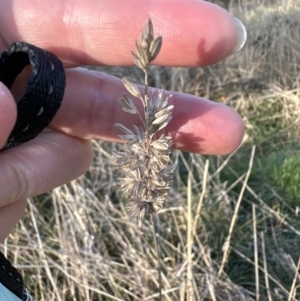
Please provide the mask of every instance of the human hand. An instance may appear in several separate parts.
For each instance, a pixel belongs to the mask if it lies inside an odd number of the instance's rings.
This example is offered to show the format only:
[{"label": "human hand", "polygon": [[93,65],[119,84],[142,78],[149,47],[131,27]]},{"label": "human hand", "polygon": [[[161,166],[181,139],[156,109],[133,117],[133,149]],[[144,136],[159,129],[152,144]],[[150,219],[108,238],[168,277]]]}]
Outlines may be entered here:
[{"label": "human hand", "polygon": [[[14,41],[25,41],[55,53],[64,63],[66,67],[67,86],[61,108],[49,127],[35,139],[21,146],[0,153],[0,242],[7,237],[24,212],[27,197],[39,194],[70,181],[83,173],[90,165],[92,158],[92,149],[89,140],[96,138],[113,141],[117,141],[118,129],[113,125],[117,122],[129,127],[138,122],[135,116],[124,113],[116,100],[121,96],[124,89],[121,80],[105,74],[74,67],[82,65],[133,65],[131,51],[135,49],[135,42],[149,17],[153,20],[155,35],[163,35],[163,47],[154,64],[165,66],[202,66],[216,63],[230,54],[237,44],[238,35],[234,20],[227,12],[212,4],[203,1],[187,0],[129,0],[125,1],[119,0],[102,1],[98,0],[47,0],[43,1],[1,0],[0,5],[0,53]],[[175,92],[170,100],[176,105],[173,111],[173,118],[166,130],[173,135],[174,147],[186,151],[210,154],[225,154],[233,151],[240,145],[244,130],[242,120],[235,111],[226,106],[193,96]],[[16,119],[16,105],[10,92],[0,82],[0,148],[4,145]]]}]

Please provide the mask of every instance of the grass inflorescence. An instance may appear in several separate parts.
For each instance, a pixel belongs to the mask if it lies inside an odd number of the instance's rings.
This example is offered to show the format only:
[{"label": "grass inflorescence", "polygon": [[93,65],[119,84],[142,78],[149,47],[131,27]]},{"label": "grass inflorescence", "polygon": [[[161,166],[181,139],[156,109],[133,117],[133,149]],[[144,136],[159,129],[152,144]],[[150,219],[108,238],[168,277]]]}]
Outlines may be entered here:
[{"label": "grass inflorescence", "polygon": [[[115,124],[123,133],[120,137],[127,141],[121,150],[117,152],[115,157],[116,161],[125,176],[120,179],[123,192],[128,198],[127,203],[127,209],[130,216],[137,216],[142,218],[147,214],[155,213],[162,209],[169,190],[171,181],[174,173],[174,167],[170,162],[170,154],[172,150],[172,138],[163,134],[159,134],[166,126],[172,118],[172,111],[174,106],[169,104],[168,101],[171,95],[166,96],[163,89],[157,92],[149,92],[148,81],[148,65],[156,58],[160,51],[162,44],[162,36],[154,38],[152,22],[150,18],[142,33],[140,42],[136,42],[137,53],[132,52],[133,58],[135,63],[144,73],[145,78],[144,87],[144,93],[141,93],[139,87],[126,78],[123,78],[124,85],[131,96],[124,95],[119,101],[122,108],[125,112],[132,114],[139,114],[142,126],[134,125],[132,130],[119,123]],[[141,115],[131,97],[132,96],[137,98],[141,101],[144,109]]]}]

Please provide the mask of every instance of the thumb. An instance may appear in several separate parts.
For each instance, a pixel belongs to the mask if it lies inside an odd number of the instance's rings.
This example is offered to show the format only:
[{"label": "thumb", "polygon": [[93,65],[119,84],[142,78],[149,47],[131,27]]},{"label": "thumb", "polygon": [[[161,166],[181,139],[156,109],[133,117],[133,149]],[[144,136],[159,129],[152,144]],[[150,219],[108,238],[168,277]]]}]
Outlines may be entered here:
[{"label": "thumb", "polygon": [[3,147],[11,132],[16,120],[17,115],[16,106],[14,99],[12,95],[5,85],[1,82],[0,83],[0,149]]}]

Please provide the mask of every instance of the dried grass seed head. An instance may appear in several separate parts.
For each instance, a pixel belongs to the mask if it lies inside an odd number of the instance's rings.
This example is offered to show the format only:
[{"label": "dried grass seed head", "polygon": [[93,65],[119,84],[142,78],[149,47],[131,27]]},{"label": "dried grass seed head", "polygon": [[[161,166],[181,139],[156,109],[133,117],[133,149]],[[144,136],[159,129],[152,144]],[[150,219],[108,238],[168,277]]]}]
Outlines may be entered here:
[{"label": "dried grass seed head", "polygon": [[155,39],[154,40],[153,25],[151,19],[149,19],[141,35],[141,40],[140,42],[136,42],[137,53],[133,52],[132,53],[135,64],[140,68],[145,71],[150,62],[152,62],[158,55],[161,49],[162,43],[162,38],[163,37],[159,36]]},{"label": "dried grass seed head", "polygon": [[137,66],[141,68],[145,74],[145,91],[143,96],[137,85],[124,78],[123,82],[128,92],[142,101],[144,108],[144,112],[143,117],[138,111],[131,97],[124,94],[119,101],[122,108],[125,112],[132,114],[138,114],[142,122],[141,126],[133,125],[133,130],[129,129],[118,122],[116,125],[123,133],[120,137],[128,142],[115,155],[115,159],[124,175],[120,180],[123,193],[129,198],[127,202],[127,210],[129,215],[143,217],[147,214],[152,214],[163,208],[164,203],[169,190],[174,171],[174,166],[170,164],[170,159],[169,155],[172,150],[172,141],[171,137],[162,135],[159,136],[157,132],[166,126],[171,118],[172,110],[174,106],[167,103],[171,95],[165,96],[164,90],[159,90],[158,93],[154,93],[154,89],[148,96],[147,67],[150,62],[157,57],[162,45],[162,37],[154,39],[152,22],[150,19],[142,33],[140,43],[136,41],[137,53],[133,53],[133,58]]}]

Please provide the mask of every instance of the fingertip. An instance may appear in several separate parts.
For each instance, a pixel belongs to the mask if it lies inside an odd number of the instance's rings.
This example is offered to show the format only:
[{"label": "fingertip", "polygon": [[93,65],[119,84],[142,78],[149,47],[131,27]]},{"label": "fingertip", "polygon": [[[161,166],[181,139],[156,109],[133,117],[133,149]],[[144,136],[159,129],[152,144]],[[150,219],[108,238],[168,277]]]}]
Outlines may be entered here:
[{"label": "fingertip", "polygon": [[14,99],[12,95],[5,85],[1,82],[0,83],[0,126],[1,124],[0,131],[0,149],[5,143],[15,123],[17,116],[16,105]]},{"label": "fingertip", "polygon": [[173,118],[168,130],[174,136],[174,147],[184,151],[196,153],[215,155],[225,155],[231,153],[239,147],[243,139],[244,133],[244,126],[243,121],[239,114],[231,108],[225,105],[196,97],[191,95],[185,96],[184,105],[181,93],[174,93],[173,98],[175,106],[173,113]]},{"label": "fingertip", "polygon": [[206,134],[202,144],[201,142],[199,146],[201,153],[205,154],[216,155],[226,155],[231,153],[237,149],[241,145],[244,135],[244,124],[242,119],[240,115],[233,109],[225,105],[217,103],[213,103],[211,111],[208,111],[207,115],[202,115],[202,122],[204,126],[203,130]]},{"label": "fingertip", "polygon": [[236,20],[229,12],[217,5],[212,3],[206,3],[207,7],[206,14],[202,16],[201,29],[199,29],[203,31],[203,38],[199,40],[198,46],[197,48],[198,62],[197,62],[199,66],[206,66],[211,65],[217,63],[221,61],[234,52],[236,48],[239,41],[239,34],[237,25]]},{"label": "fingertip", "polygon": [[[242,22],[237,21],[229,12],[217,5],[206,1],[185,1],[185,5],[182,5],[182,0],[172,1],[172,8],[165,13],[164,18],[164,22],[159,22],[154,17],[154,26],[157,26],[157,31],[162,35],[164,40],[162,50],[155,63],[159,65],[165,65],[185,67],[202,66],[207,66],[217,63],[225,58],[235,51],[239,49],[238,45],[242,43],[244,31],[239,30],[239,25],[241,28]],[[164,10],[162,8],[163,4],[160,4],[157,9]],[[180,18],[174,19],[174,15],[180,15]]]},{"label": "fingertip", "polygon": [[229,154],[233,152],[240,147],[243,140],[244,134],[244,123],[241,117],[236,111],[229,107],[222,105],[222,110],[224,111],[222,115],[219,119],[218,126],[220,132],[216,132],[215,143],[213,144],[216,150],[214,154],[219,155],[225,155]]}]

